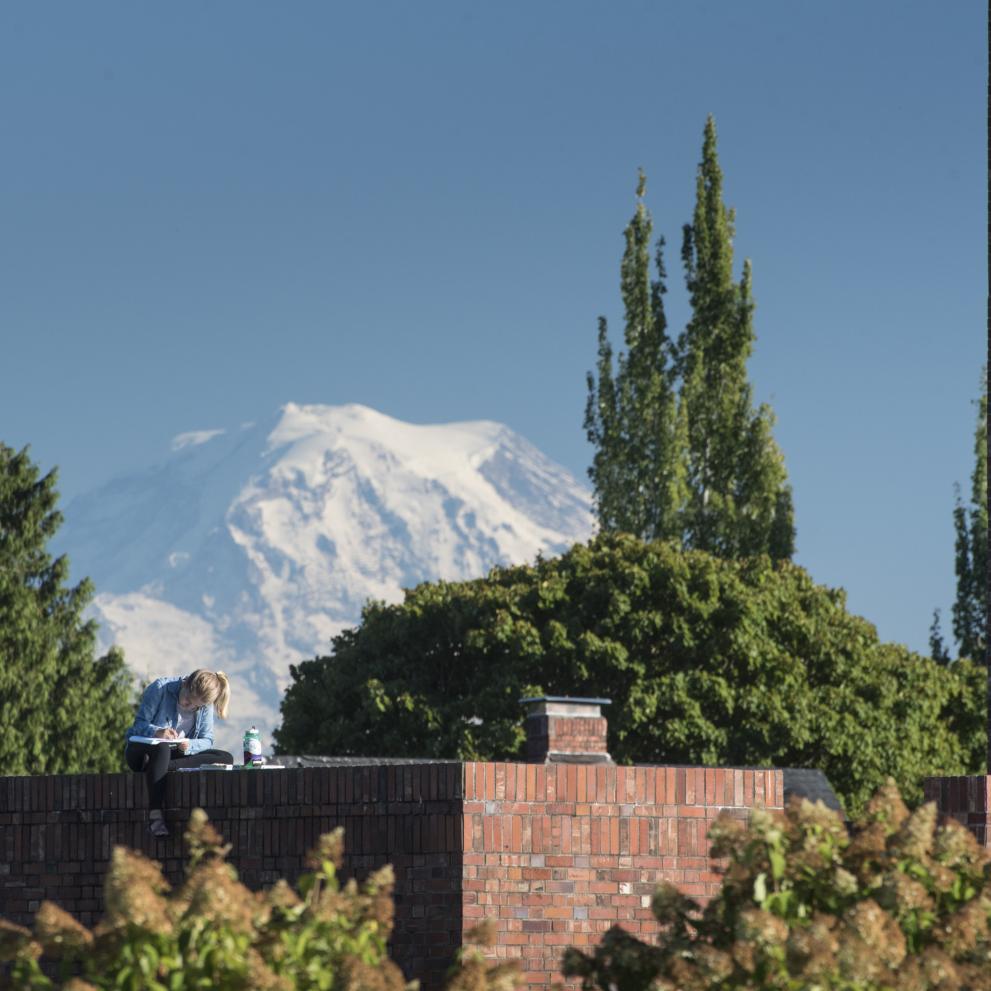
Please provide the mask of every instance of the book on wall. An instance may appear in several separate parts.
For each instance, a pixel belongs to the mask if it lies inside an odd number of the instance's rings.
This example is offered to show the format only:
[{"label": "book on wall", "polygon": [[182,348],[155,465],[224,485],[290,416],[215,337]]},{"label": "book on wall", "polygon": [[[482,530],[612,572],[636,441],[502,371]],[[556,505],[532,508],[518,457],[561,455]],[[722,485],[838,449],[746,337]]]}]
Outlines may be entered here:
[{"label": "book on wall", "polygon": [[179,741],[175,739],[166,739],[162,738],[133,735],[128,738],[129,742],[142,743],[152,745],[159,745],[166,744],[172,746],[177,746]]},{"label": "book on wall", "polygon": [[257,765],[253,768],[249,766],[220,763],[210,763],[191,767],[181,767],[172,769],[181,772],[185,772],[227,770],[232,770],[236,769],[245,770],[279,770],[284,769],[284,765]]}]

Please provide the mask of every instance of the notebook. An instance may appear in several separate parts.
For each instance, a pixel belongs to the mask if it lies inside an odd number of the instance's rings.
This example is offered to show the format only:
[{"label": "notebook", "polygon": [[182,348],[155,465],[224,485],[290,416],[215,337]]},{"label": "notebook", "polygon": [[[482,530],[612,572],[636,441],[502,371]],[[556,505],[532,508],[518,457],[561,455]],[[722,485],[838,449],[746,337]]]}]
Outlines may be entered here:
[{"label": "notebook", "polygon": [[129,742],[143,743],[153,745],[167,744],[171,746],[178,746],[179,741],[172,739],[166,739],[155,737],[138,736],[137,735],[128,737]]}]

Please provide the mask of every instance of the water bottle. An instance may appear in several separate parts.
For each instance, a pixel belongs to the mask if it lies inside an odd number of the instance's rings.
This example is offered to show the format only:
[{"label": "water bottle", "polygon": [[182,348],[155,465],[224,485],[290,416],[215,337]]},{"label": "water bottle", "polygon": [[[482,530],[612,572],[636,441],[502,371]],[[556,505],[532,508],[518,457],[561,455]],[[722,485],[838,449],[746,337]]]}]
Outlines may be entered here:
[{"label": "water bottle", "polygon": [[259,732],[254,724],[249,730],[245,732],[243,739],[243,762],[246,767],[258,765],[262,762],[261,752],[262,746]]}]

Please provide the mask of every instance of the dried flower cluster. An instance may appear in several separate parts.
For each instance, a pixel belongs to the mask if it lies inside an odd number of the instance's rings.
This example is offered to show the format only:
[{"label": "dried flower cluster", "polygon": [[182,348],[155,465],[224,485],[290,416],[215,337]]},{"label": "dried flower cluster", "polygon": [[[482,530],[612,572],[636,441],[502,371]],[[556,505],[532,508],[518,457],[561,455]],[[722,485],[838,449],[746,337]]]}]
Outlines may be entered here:
[{"label": "dried flower cluster", "polygon": [[[299,878],[296,891],[283,880],[261,894],[247,890],[226,858],[229,848],[201,810],[192,812],[186,836],[190,855],[185,882],[173,892],[155,862],[121,847],[114,850],[105,885],[106,917],[91,931],[53,903],[42,903],[31,930],[0,920],[0,986],[33,991],[100,991],[113,988],[128,991],[180,991],[209,988],[213,991],[299,991],[306,988],[338,991],[413,991],[398,967],[389,959],[386,944],[393,928],[393,871],[386,865],[360,885],[351,879],[342,885],[336,875],[343,860],[344,838],[341,828],[323,836],[306,860],[312,871]],[[520,983],[515,965],[487,963],[479,951],[471,950],[451,970],[450,987],[459,991],[510,991]],[[49,960],[61,967],[61,984],[43,973],[40,961]]]},{"label": "dried flower cluster", "polygon": [[839,817],[819,803],[793,801],[781,817],[756,809],[748,825],[731,818],[720,818],[710,831],[714,855],[727,860],[721,891],[704,909],[669,885],[657,890],[652,908],[663,929],[657,945],[646,944],[617,927],[609,931],[592,956],[571,948],[565,955],[564,974],[582,977],[583,987],[635,991],[710,991],[735,989],[809,991],[986,991],[991,988],[991,859],[966,828],[951,820],[938,825],[935,805],[927,804],[910,813],[890,779],[869,803],[862,818],[849,834]]},{"label": "dried flower cluster", "polygon": [[459,952],[457,960],[449,975],[446,991],[513,991],[522,984],[519,969],[515,961],[504,961],[500,963],[492,963],[485,958],[481,948],[491,946],[496,942],[497,934],[494,920],[486,920],[464,933],[465,944]]}]

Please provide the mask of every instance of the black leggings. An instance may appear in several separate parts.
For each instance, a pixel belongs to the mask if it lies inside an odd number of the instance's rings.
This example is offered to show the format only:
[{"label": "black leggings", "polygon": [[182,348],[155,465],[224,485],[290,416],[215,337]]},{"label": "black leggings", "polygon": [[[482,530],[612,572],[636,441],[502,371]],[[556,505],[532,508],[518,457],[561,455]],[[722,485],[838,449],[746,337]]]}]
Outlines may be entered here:
[{"label": "black leggings", "polygon": [[136,772],[145,771],[150,809],[163,809],[164,803],[167,771],[179,768],[192,768],[211,763],[233,764],[233,756],[228,752],[216,749],[208,749],[191,756],[183,756],[183,751],[179,747],[173,748],[167,744],[151,744],[128,742],[125,753],[125,759],[130,769]]}]

